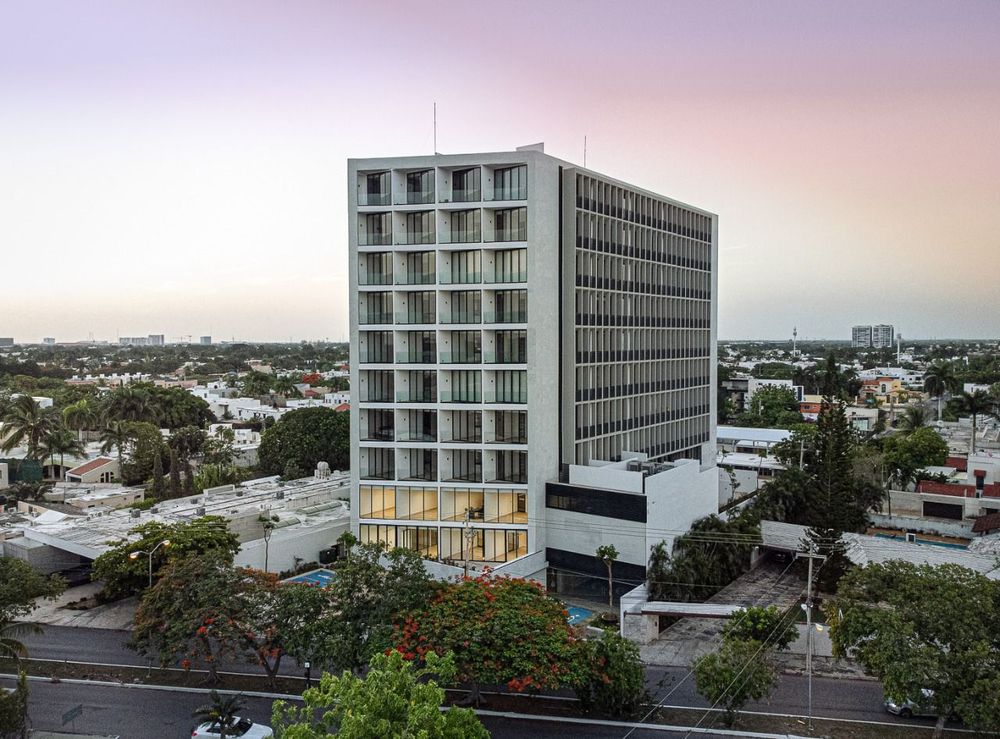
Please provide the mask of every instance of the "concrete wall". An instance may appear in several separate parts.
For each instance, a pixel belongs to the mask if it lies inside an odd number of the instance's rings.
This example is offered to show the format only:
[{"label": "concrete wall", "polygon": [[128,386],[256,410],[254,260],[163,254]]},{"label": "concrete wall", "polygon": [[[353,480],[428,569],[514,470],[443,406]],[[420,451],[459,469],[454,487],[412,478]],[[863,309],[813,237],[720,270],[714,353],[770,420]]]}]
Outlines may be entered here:
[{"label": "concrete wall", "polygon": [[296,556],[303,562],[318,561],[319,552],[336,544],[337,539],[349,528],[349,519],[345,517],[336,521],[324,522],[312,527],[293,526],[286,529],[276,529],[267,548],[262,538],[244,542],[234,561],[238,565],[264,569],[265,549],[267,549],[268,571],[273,572],[292,570],[296,565]]},{"label": "concrete wall", "polygon": [[927,519],[917,516],[896,515],[890,516],[883,514],[870,514],[870,518],[874,526],[889,528],[895,528],[913,530],[923,533],[966,538],[972,538],[972,522],[954,521],[948,521],[940,519]]},{"label": "concrete wall", "polygon": [[678,460],[673,468],[646,479],[647,515],[645,553],[647,558],[651,548],[661,541],[667,541],[668,548],[672,548],[674,538],[689,529],[693,522],[718,511],[718,469],[713,465],[703,469],[697,460]]}]

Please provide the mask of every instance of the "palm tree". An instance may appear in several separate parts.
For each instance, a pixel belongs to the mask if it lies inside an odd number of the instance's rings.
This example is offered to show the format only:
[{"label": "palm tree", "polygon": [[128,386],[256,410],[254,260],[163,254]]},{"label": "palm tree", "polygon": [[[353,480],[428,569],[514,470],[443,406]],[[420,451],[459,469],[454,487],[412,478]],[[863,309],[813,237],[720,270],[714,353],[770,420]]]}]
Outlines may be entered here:
[{"label": "palm tree", "polygon": [[42,633],[42,629],[37,624],[14,622],[3,620],[0,624],[0,659],[13,658],[19,665],[21,659],[27,656],[27,648],[19,639],[25,635]]},{"label": "palm tree", "polygon": [[105,410],[107,420],[131,421],[150,421],[156,419],[156,410],[149,393],[145,389],[129,386],[124,386],[113,391],[108,399]]},{"label": "palm tree", "polygon": [[971,415],[972,419],[972,432],[970,454],[974,454],[976,450],[977,430],[977,424],[979,416],[984,415],[1000,418],[1000,412],[994,399],[985,391],[977,389],[974,393],[962,392],[961,396],[961,404],[963,411]]},{"label": "palm tree", "polygon": [[30,395],[22,394],[12,401],[4,417],[7,438],[0,447],[0,451],[9,452],[23,443],[27,450],[26,459],[39,460],[42,442],[52,427],[55,413],[49,408],[42,408]]},{"label": "palm tree", "polygon": [[81,456],[85,454],[84,446],[73,432],[67,427],[63,425],[57,425],[45,437],[42,447],[45,455],[54,463],[54,458],[58,453],[60,461],[60,474],[56,476],[58,480],[63,476],[64,460],[65,455]]},{"label": "palm tree", "polygon": [[918,406],[910,405],[905,408],[905,412],[899,421],[899,429],[908,434],[913,432],[927,425],[928,415],[928,411],[922,406]]},{"label": "palm tree", "polygon": [[102,430],[100,440],[102,443],[101,452],[104,454],[110,453],[113,449],[117,449],[117,456],[119,464],[119,476],[121,477],[124,471],[123,464],[123,450],[130,440],[131,436],[128,422],[119,420],[113,420],[108,423],[106,427]]},{"label": "palm tree", "polygon": [[217,724],[220,739],[226,739],[234,728],[238,720],[238,713],[244,709],[246,702],[242,694],[223,696],[213,689],[210,694],[210,703],[198,707],[193,713],[193,717],[204,723]]},{"label": "palm tree", "polygon": [[301,393],[290,376],[284,375],[275,378],[272,383],[272,387],[273,391],[286,397],[301,397]]},{"label": "palm tree", "polygon": [[63,419],[68,428],[75,430],[82,442],[82,431],[92,429],[96,424],[98,419],[96,410],[88,398],[83,398],[78,401],[70,405],[63,409]]},{"label": "palm tree", "polygon": [[924,384],[925,390],[935,396],[937,400],[937,420],[941,421],[942,410],[941,405],[943,396],[949,392],[954,392],[958,386],[958,381],[952,362],[942,361],[930,366],[925,373]]}]

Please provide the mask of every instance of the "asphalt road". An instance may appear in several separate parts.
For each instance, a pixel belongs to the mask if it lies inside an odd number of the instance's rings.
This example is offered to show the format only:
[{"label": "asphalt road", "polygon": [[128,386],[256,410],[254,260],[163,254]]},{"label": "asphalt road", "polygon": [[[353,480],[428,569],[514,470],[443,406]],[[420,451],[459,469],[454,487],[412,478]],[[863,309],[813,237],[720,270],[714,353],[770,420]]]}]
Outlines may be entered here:
[{"label": "asphalt road", "polygon": [[[205,695],[149,690],[115,686],[109,687],[60,683],[32,682],[29,713],[33,729],[61,730],[117,736],[121,739],[180,739],[188,737],[196,721],[190,716],[196,708],[206,702]],[[483,716],[482,720],[495,739],[523,739],[527,736],[543,739],[622,739],[629,729],[616,726],[514,719],[507,717]],[[271,699],[249,698],[244,714],[254,720],[270,724]],[[637,739],[681,739],[685,733],[637,729],[631,736]],[[82,706],[82,715],[63,725],[62,717],[76,706]]]}]

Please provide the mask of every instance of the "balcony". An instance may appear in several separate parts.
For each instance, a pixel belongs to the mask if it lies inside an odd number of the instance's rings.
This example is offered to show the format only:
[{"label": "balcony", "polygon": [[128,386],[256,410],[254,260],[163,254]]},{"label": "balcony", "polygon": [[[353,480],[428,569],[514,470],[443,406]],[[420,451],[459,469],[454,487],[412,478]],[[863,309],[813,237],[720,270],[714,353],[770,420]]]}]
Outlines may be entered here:
[{"label": "balcony", "polygon": [[403,245],[414,245],[435,244],[435,232],[432,230],[424,230],[422,231],[406,231],[403,236]]},{"label": "balcony", "polygon": [[405,197],[405,204],[410,205],[420,205],[433,204],[435,201],[435,194],[433,189],[424,189],[420,190],[407,190]]},{"label": "balcony", "polygon": [[453,244],[478,243],[482,241],[481,230],[477,229],[452,229],[442,236],[447,239],[444,243]]},{"label": "balcony", "polygon": [[359,201],[359,206],[389,206],[391,201],[389,192],[366,192],[360,194]]},{"label": "balcony", "polygon": [[514,352],[496,352],[494,353],[487,353],[484,357],[484,363],[489,364],[526,364],[527,360],[526,353]]},{"label": "balcony", "polygon": [[438,399],[434,388],[427,388],[422,390],[405,390],[396,393],[396,403],[435,403]]},{"label": "balcony", "polygon": [[452,272],[442,272],[439,276],[439,282],[444,285],[463,284],[477,284],[481,282],[482,275],[480,271],[472,272],[461,271],[456,273]]},{"label": "balcony", "polygon": [[496,434],[494,438],[485,440],[487,444],[527,444],[527,438],[526,434]]},{"label": "balcony", "polygon": [[437,434],[423,431],[401,431],[397,436],[396,441],[403,442],[437,442]]},{"label": "balcony", "polygon": [[480,188],[470,188],[466,189],[453,189],[452,191],[451,202],[459,203],[460,202],[477,202],[481,200],[481,192]]},{"label": "balcony", "polygon": [[473,471],[474,472],[468,472],[452,473],[450,477],[447,477],[445,481],[450,482],[464,482],[483,483],[483,477],[481,471],[477,472]]},{"label": "balcony", "polygon": [[448,352],[442,352],[440,362],[443,364],[482,364],[482,352],[469,350],[468,351]]},{"label": "balcony", "polygon": [[418,272],[414,273],[407,273],[399,276],[396,280],[395,284],[400,285],[431,285],[435,284],[436,276],[435,272]]},{"label": "balcony", "polygon": [[487,276],[484,282],[492,284],[503,284],[524,283],[528,281],[527,270],[519,270],[517,271],[503,271],[497,274]]},{"label": "balcony", "polygon": [[386,232],[384,233],[362,233],[359,237],[359,246],[386,246],[392,244],[392,232]]},{"label": "balcony", "polygon": [[507,391],[498,393],[494,391],[487,391],[484,396],[485,398],[485,403],[496,404],[527,404],[527,390],[521,391]]},{"label": "balcony", "polygon": [[453,311],[441,318],[440,322],[444,324],[477,324],[481,323],[482,315],[480,311]]},{"label": "balcony", "polygon": [[445,390],[440,393],[440,402],[445,403],[482,403],[482,398],[481,393],[476,391],[466,391],[456,392]]},{"label": "balcony", "polygon": [[364,273],[359,276],[359,285],[364,286],[387,286],[393,284],[393,278],[391,272],[389,273]]},{"label": "balcony", "polygon": [[413,350],[415,351],[398,352],[396,355],[396,363],[405,364],[436,364],[436,351],[425,351]]},{"label": "balcony", "polygon": [[359,317],[359,324],[365,325],[378,324],[392,324],[392,313],[389,311],[373,311],[361,313]]},{"label": "balcony", "polygon": [[361,441],[379,441],[390,442],[395,441],[393,429],[390,427],[372,431],[367,431],[362,437]]},{"label": "balcony", "polygon": [[360,361],[363,364],[392,364],[391,360],[392,354],[391,350],[386,349],[381,351],[375,351],[361,352]]},{"label": "balcony", "polygon": [[391,394],[385,393],[369,393],[367,396],[362,398],[360,402],[367,403],[392,403],[392,398]]},{"label": "balcony", "polygon": [[484,323],[499,324],[527,323],[527,310],[522,311],[511,311],[487,312],[484,316]]},{"label": "balcony", "polygon": [[395,472],[394,468],[380,468],[382,467],[360,471],[360,479],[377,480],[395,480]]},{"label": "balcony", "polygon": [[426,312],[422,311],[408,312],[397,312],[395,316],[397,324],[407,325],[416,324],[432,324],[436,323],[436,318],[434,312],[428,311]]}]

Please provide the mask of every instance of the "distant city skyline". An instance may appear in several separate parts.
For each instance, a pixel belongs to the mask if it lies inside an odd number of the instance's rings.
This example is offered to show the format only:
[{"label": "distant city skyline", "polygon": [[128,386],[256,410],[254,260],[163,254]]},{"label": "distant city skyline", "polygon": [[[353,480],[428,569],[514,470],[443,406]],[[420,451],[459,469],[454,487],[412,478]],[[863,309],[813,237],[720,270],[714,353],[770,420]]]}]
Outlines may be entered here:
[{"label": "distant city skyline", "polygon": [[438,102],[437,148],[444,153],[505,150],[542,140],[552,155],[582,164],[585,135],[589,167],[720,215],[720,337],[786,339],[849,338],[852,325],[879,320],[894,323],[904,338],[1000,337],[1000,142],[1000,43],[1000,2],[970,0],[962,3],[775,0],[759,4],[635,1],[624,14],[603,2],[511,2],[489,6],[451,1],[423,7],[386,2],[174,2],[162,5],[105,0],[88,4],[11,1],[0,7],[0,162],[0,270],[8,276],[0,293],[0,335],[41,342],[158,333],[267,341],[346,336],[348,321],[346,158],[433,152],[432,103]]}]

